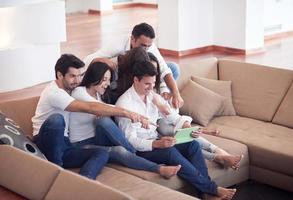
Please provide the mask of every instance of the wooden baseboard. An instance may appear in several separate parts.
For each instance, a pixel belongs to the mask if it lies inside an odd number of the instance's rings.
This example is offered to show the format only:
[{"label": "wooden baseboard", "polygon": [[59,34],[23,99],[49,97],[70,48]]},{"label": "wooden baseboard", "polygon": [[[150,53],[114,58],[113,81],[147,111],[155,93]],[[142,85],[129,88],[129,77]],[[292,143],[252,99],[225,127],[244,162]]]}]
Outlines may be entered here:
[{"label": "wooden baseboard", "polygon": [[293,36],[293,31],[286,31],[288,32],[277,33],[265,36],[264,39],[266,41],[277,39],[285,38],[288,37]]},{"label": "wooden baseboard", "polygon": [[158,8],[158,5],[157,4],[143,3],[136,3],[130,2],[128,3],[119,3],[113,4],[113,9],[117,9],[130,8],[137,7],[152,8]]},{"label": "wooden baseboard", "polygon": [[159,49],[162,55],[169,56],[181,57],[185,56],[194,55],[198,55],[206,53],[210,53],[217,52],[229,54],[238,55],[249,55],[254,54],[261,53],[265,52],[265,49],[262,48],[249,50],[239,49],[227,47],[219,46],[215,45],[211,45],[209,46],[191,49],[180,51],[171,50],[167,49],[163,49],[161,48]]},{"label": "wooden baseboard", "polygon": [[88,14],[99,15],[101,16],[113,14],[113,10],[109,10],[103,11],[90,9],[88,10]]}]

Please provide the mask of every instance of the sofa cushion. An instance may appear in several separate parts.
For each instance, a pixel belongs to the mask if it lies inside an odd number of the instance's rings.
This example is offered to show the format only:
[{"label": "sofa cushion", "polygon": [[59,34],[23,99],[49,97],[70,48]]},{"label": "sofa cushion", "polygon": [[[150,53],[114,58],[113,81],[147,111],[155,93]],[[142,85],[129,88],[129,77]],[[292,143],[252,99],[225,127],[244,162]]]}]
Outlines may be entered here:
[{"label": "sofa cushion", "polygon": [[214,136],[202,134],[202,136],[217,146],[223,149],[229,153],[235,155],[242,155],[244,156],[240,163],[240,166],[238,170],[233,170],[229,168],[224,168],[220,165],[214,162],[210,161],[206,161],[208,168],[209,174],[212,180],[213,180],[219,185],[223,187],[228,187],[246,180],[249,178],[249,162],[248,147],[244,144],[231,140]]},{"label": "sofa cushion", "polygon": [[193,118],[194,122],[198,123],[201,125],[206,126],[216,113],[221,109],[224,98],[216,93],[210,90],[205,88],[194,82],[190,80],[189,80],[187,84],[185,86],[181,91],[181,95],[184,100],[184,104],[180,111],[183,114],[191,116]]},{"label": "sofa cushion", "polygon": [[151,172],[139,170],[137,170],[125,167],[120,165],[114,164],[110,164],[109,167],[116,169],[140,178],[144,180],[146,180],[175,190],[180,190],[185,187],[187,186],[186,182],[181,179],[177,176],[174,176],[169,179],[162,178],[158,173]]},{"label": "sofa cushion", "polygon": [[290,88],[282,102],[278,110],[273,119],[273,123],[274,123],[292,128],[293,128],[293,83]]},{"label": "sofa cushion", "polygon": [[163,200],[168,199],[173,200],[184,199],[188,200],[189,199],[197,199],[197,198],[172,190],[166,187],[161,186],[157,184],[143,180],[142,179],[112,168],[106,167],[102,171],[102,172],[97,178],[98,181],[109,186],[126,193],[132,197],[136,199],[141,199],[148,200],[154,199]]},{"label": "sofa cushion", "polygon": [[45,200],[54,200],[58,199],[67,200],[78,199],[89,200],[100,199],[119,200],[134,199],[129,196],[115,189],[100,183],[100,182],[88,179],[72,172],[66,170],[62,170],[55,181],[47,195],[46,194]]},{"label": "sofa cushion", "polygon": [[179,79],[175,82],[177,82],[178,89],[181,90],[190,79],[192,74],[197,76],[204,77],[217,80],[218,79],[217,58],[213,57],[214,58],[201,59],[197,61],[193,61],[192,63],[188,63],[180,64],[180,74]]},{"label": "sofa cushion", "polygon": [[21,128],[11,119],[7,117],[2,113],[0,111],[0,144],[4,144],[11,145],[24,151],[41,158],[46,159],[44,155],[43,154],[34,143],[25,136]]},{"label": "sofa cushion", "polygon": [[[246,125],[251,124],[250,128],[246,127],[244,130],[242,125],[242,127],[237,128],[235,121],[241,121],[240,117],[230,117],[230,120],[226,119],[214,119],[209,125],[209,127],[214,128],[218,128],[220,131],[220,137],[231,139],[238,141],[247,145],[249,149],[250,164],[255,166],[288,175],[293,176],[293,140],[292,133],[293,135],[293,130],[288,128],[270,123],[262,122],[255,119],[255,122],[251,121],[252,119],[243,118],[242,124],[246,124]],[[219,123],[220,120],[223,123]],[[236,118],[236,120],[231,119]]]},{"label": "sofa cushion", "polygon": [[15,121],[23,130],[26,135],[31,136],[32,136],[32,125],[31,118],[34,116],[39,97],[32,97],[30,98],[24,99],[11,101],[5,102],[1,102],[0,105],[0,110],[7,116]]},{"label": "sofa cushion", "polygon": [[261,120],[266,121],[271,121],[281,102],[292,82],[293,78],[293,71],[282,69],[273,68],[265,66],[234,61],[228,60],[219,60],[218,64],[219,70],[219,80],[231,80],[233,84],[232,85],[233,103],[237,114],[243,116]]},{"label": "sofa cushion", "polygon": [[[239,170],[235,171],[231,169],[225,169],[219,165],[214,162],[206,161],[209,170],[209,174],[212,179],[219,185],[226,187],[230,186],[248,179],[249,169],[249,161],[248,150],[247,146],[238,142],[218,137],[207,135],[202,135],[207,139],[216,145],[230,153],[236,155],[244,155],[244,157],[240,164]],[[172,189],[179,190],[184,190],[183,188],[189,187],[186,181],[184,181],[177,176],[174,176],[170,179],[163,179],[162,177],[155,173],[137,170],[124,167],[119,165],[115,165],[111,164],[110,167],[133,175],[138,177],[164,186]]]},{"label": "sofa cushion", "polygon": [[236,114],[232,101],[232,87],[231,89],[232,82],[230,81],[226,81],[216,80],[198,77],[196,76],[191,76],[191,80],[194,81],[200,85],[224,97],[225,97],[222,108],[220,109],[216,115],[218,116],[227,115],[236,115]]},{"label": "sofa cushion", "polygon": [[9,145],[0,145],[0,184],[1,185],[29,199],[43,199],[49,190],[55,179],[58,175],[61,169],[61,168],[49,162],[39,158],[13,147]]}]

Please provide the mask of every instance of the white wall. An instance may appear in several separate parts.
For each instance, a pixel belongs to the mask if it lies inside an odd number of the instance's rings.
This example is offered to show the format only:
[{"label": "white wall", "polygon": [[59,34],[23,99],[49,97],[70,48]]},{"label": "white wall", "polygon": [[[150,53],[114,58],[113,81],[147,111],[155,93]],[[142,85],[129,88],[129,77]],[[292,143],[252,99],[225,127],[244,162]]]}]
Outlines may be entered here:
[{"label": "white wall", "polygon": [[0,56],[1,75],[0,73],[0,92],[19,89],[52,80],[54,79],[54,66],[60,54],[60,42],[66,40],[65,8],[64,1],[57,0],[35,1],[37,0],[27,1],[24,5],[22,1],[15,1],[9,6],[0,3]]},{"label": "white wall", "polygon": [[206,1],[198,0],[180,0],[179,3],[179,51],[184,50],[207,46],[211,45],[213,42],[213,0],[204,0]]},{"label": "white wall", "polygon": [[178,9],[179,3],[180,0],[172,0],[168,1],[164,0],[158,0],[158,31],[156,32],[156,36],[158,43],[158,47],[166,49],[175,50],[179,49],[179,13]]},{"label": "white wall", "polygon": [[203,1],[199,0],[158,0],[158,6],[159,10],[158,15],[158,29],[157,33],[158,37],[158,44],[160,48],[172,50],[177,51],[185,50],[197,47],[201,47],[212,44],[212,15],[212,0],[207,0]]},{"label": "white wall", "polygon": [[246,32],[245,28],[246,4],[246,0],[214,0],[214,24],[213,22],[214,29],[213,36],[215,45],[237,48],[241,49],[245,49],[245,32]]},{"label": "white wall", "polygon": [[110,0],[65,0],[66,8],[66,13],[83,12],[87,12],[90,8],[91,10],[104,11],[108,11],[113,9],[112,6],[112,1]]},{"label": "white wall", "polygon": [[265,35],[267,35],[281,32],[292,31],[293,29],[293,1],[291,0],[265,0],[264,3],[264,25]]}]

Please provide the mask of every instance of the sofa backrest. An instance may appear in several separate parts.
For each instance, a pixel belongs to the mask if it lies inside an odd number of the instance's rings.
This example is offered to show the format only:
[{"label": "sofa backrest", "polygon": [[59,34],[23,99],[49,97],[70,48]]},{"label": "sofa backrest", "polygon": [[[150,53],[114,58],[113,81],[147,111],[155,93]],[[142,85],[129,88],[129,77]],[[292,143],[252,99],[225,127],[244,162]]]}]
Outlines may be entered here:
[{"label": "sofa backrest", "polygon": [[177,79],[177,84],[180,91],[192,76],[196,76],[208,78],[213,79],[218,79],[217,60],[217,58],[213,57],[211,58],[204,59],[188,64],[180,64],[180,76],[178,80]]},{"label": "sofa backrest", "polygon": [[97,199],[122,200],[133,199],[133,198],[124,193],[103,184],[97,181],[90,180],[77,174],[64,169],[56,165],[32,155],[10,145],[0,145],[0,185],[28,199],[37,200],[45,199],[48,200],[52,199],[53,200],[60,199],[67,200],[76,199],[93,200]]},{"label": "sofa backrest", "polygon": [[0,185],[1,185],[8,189],[29,199],[43,199],[49,190],[51,186],[62,169],[59,167],[44,160],[13,147],[8,145],[0,145]]},{"label": "sofa backrest", "polygon": [[282,102],[272,121],[273,123],[293,128],[293,83],[292,83],[290,88],[287,93]]},{"label": "sofa backrest", "polygon": [[282,69],[275,68],[254,64],[245,63],[236,61],[226,60],[218,60],[219,78],[221,80],[232,80],[232,93],[233,103],[236,111],[238,115],[248,117],[265,121],[270,121],[272,120],[291,84],[293,79],[293,71]]},{"label": "sofa backrest", "polygon": [[91,180],[74,173],[67,170],[62,170],[46,196],[44,200],[54,200],[58,199],[67,200],[77,199],[88,200],[96,200],[100,199],[115,200],[124,200],[133,199],[133,198],[124,193],[121,192],[115,189],[105,185],[97,181]]},{"label": "sofa backrest", "polygon": [[0,110],[8,117],[15,121],[23,130],[26,135],[31,136],[32,136],[32,125],[31,118],[34,116],[39,97],[33,97],[29,98],[18,100],[9,101],[0,103]]}]

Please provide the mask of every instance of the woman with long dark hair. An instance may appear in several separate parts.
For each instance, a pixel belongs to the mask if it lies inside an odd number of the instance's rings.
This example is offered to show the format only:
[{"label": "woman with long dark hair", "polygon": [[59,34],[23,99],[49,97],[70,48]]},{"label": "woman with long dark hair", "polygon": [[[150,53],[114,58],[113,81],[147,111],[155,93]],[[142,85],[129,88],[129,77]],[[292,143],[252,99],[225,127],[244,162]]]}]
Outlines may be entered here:
[{"label": "woman with long dark hair", "polygon": [[[131,168],[150,171],[158,173],[164,177],[168,178],[176,174],[180,168],[180,166],[165,166],[154,163],[136,155],[135,150],[126,139],[123,132],[118,127],[110,117],[98,117],[95,115],[75,112],[77,113],[71,113],[69,126],[70,134],[70,140],[74,145],[86,148],[104,148],[108,150],[110,155],[109,160],[112,162],[118,163]],[[109,100],[109,86],[111,82],[112,73],[111,69],[107,64],[100,62],[92,62],[89,66],[79,87],[76,88],[72,93],[73,97],[79,100],[96,102],[97,101],[107,103]]]}]

